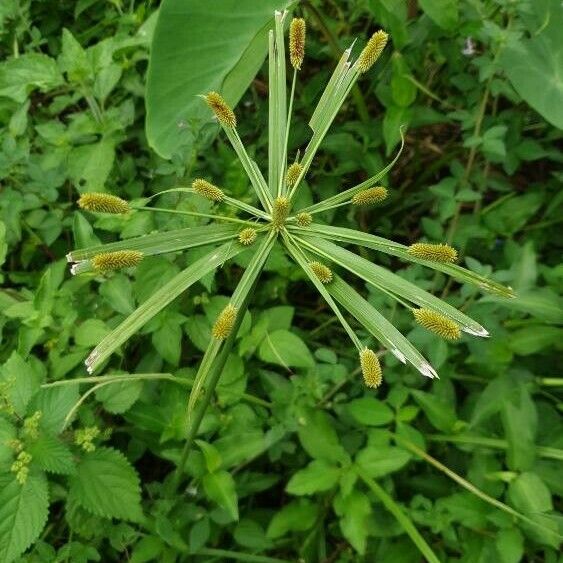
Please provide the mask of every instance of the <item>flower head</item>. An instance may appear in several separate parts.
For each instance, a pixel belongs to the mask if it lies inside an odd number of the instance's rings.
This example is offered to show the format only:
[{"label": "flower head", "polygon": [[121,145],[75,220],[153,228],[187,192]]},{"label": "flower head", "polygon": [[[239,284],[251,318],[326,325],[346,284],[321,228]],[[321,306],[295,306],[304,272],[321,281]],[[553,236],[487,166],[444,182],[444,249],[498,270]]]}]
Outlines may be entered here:
[{"label": "flower head", "polygon": [[325,265],[317,261],[309,262],[309,266],[321,283],[326,284],[330,283],[332,281],[333,277],[332,271]]},{"label": "flower head", "polygon": [[448,340],[456,340],[460,338],[461,334],[460,326],[456,322],[441,314],[433,310],[425,308],[412,309],[416,322],[428,330]]},{"label": "flower head", "polygon": [[236,116],[230,106],[225,101],[221,95],[211,90],[204,98],[208,105],[215,115],[218,120],[223,126],[233,128],[237,126]]},{"label": "flower head", "polygon": [[103,253],[95,255],[91,260],[92,265],[94,269],[99,271],[104,272],[137,266],[143,258],[143,253],[139,251],[127,250],[120,250],[118,251]]},{"label": "flower head", "polygon": [[238,239],[241,244],[245,246],[248,246],[255,242],[257,237],[257,233],[256,229],[250,227],[244,229],[239,232]]},{"label": "flower head", "polygon": [[203,179],[198,178],[193,181],[192,186],[196,193],[201,196],[207,199],[212,201],[219,202],[223,201],[224,197],[224,192],[218,187]]},{"label": "flower head", "polygon": [[351,200],[351,204],[358,206],[365,206],[380,203],[386,199],[388,192],[385,187],[374,187],[359,192],[354,195]]},{"label": "flower head", "polygon": [[295,69],[300,70],[304,58],[305,50],[306,24],[305,20],[301,18],[293,18],[290,27],[289,43],[290,61],[292,65]]},{"label": "flower head", "polygon": [[378,59],[386,45],[388,40],[388,34],[381,30],[374,33],[361,53],[357,61],[357,68],[360,73],[364,73],[368,71]]},{"label": "flower head", "polygon": [[237,308],[231,304],[228,304],[219,315],[213,327],[212,332],[213,337],[219,340],[222,340],[227,338],[231,332],[235,322],[237,314]]},{"label": "flower head", "polygon": [[111,194],[95,192],[90,192],[82,195],[77,202],[80,208],[93,212],[99,212],[115,214],[124,214],[130,212],[131,210],[129,203],[121,198]]},{"label": "flower head", "polygon": [[446,244],[414,243],[408,249],[408,253],[414,257],[436,262],[449,263],[454,263],[457,261],[458,255],[457,251],[452,247]]},{"label": "flower head", "polygon": [[359,354],[362,373],[365,384],[369,387],[378,388],[382,381],[382,369],[377,355],[369,348],[364,348]]}]

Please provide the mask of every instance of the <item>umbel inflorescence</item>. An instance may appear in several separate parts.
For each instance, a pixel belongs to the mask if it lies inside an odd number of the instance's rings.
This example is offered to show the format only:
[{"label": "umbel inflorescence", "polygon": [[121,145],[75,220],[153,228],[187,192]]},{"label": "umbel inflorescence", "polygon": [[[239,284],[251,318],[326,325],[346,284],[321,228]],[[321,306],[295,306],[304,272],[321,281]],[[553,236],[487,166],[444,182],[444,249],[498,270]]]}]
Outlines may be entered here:
[{"label": "umbel inflorescence", "polygon": [[[384,51],[389,36],[383,31],[376,31],[354,61],[351,46],[342,55],[309,121],[311,136],[300,157],[288,158],[288,143],[296,80],[305,60],[306,25],[304,19],[294,18],[289,26],[289,66],[286,62],[284,29],[287,13],[276,12],[274,29],[269,32],[269,141],[267,178],[249,155],[238,133],[236,115],[219,92],[211,92],[201,95],[236,152],[257,197],[254,205],[229,196],[228,186],[218,188],[211,178],[195,178],[190,187],[179,187],[169,190],[210,201],[216,210],[230,209],[243,215],[185,212],[214,222],[195,227],[164,232],[74,251],[69,254],[73,273],[104,274],[118,268],[134,267],[146,256],[179,251],[200,246],[211,246],[210,251],[163,286],[117,327],[95,348],[86,361],[89,373],[98,370],[118,348],[165,306],[205,275],[241,253],[250,252],[251,258],[229,303],[217,317],[190,399],[192,405],[202,387],[202,380],[243,314],[248,296],[274,246],[280,244],[326,301],[344,328],[358,352],[358,361],[366,386],[376,387],[381,384],[383,373],[379,357],[387,350],[404,363],[408,362],[429,379],[437,376],[435,370],[413,345],[369,302],[356,291],[338,272],[353,274],[411,311],[413,320],[426,329],[445,339],[458,340],[463,332],[485,338],[489,334],[481,325],[456,308],[396,274],[348,250],[347,245],[361,246],[434,269],[464,283],[471,283],[483,290],[507,297],[513,296],[510,289],[457,265],[457,251],[447,244],[420,242],[408,246],[353,229],[329,226],[323,220],[323,213],[341,206],[378,206],[388,197],[389,189],[379,184],[398,159],[401,151],[381,172],[359,184],[303,208],[295,208],[295,195],[309,176],[314,195],[321,193],[310,170],[322,141],[344,101],[357,80],[375,64]],[[92,193],[82,195],[78,203],[86,211],[127,214],[150,210],[160,212],[167,211],[130,203],[112,195]],[[382,347],[377,353],[367,344],[371,337]],[[359,335],[348,322],[354,317],[362,329]],[[292,76],[289,92],[286,77],[288,66]]]}]

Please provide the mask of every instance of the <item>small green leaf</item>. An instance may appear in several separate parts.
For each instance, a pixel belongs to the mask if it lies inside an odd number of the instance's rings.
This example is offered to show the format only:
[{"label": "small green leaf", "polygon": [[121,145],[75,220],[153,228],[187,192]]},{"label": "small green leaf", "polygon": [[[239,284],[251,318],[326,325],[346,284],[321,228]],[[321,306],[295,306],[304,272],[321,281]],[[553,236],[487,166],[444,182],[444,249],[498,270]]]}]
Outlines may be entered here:
[{"label": "small green leaf", "polygon": [[312,527],[316,520],[318,512],[318,506],[305,498],[300,498],[282,507],[279,511],[275,513],[267,529],[267,537],[274,539],[283,536],[289,532],[296,532],[308,530]]},{"label": "small green leaf", "polygon": [[344,536],[359,554],[363,555],[365,553],[369,528],[368,522],[367,518],[371,512],[371,508],[370,503],[366,495],[359,491],[353,490],[350,494],[345,496],[339,495],[336,497],[333,504],[336,512],[340,518],[340,527]]},{"label": "small green leaf", "polygon": [[393,411],[383,402],[371,397],[365,397],[349,402],[346,406],[347,410],[355,420],[361,424],[376,426],[386,425],[392,421],[394,417]]},{"label": "small green leaf", "polygon": [[14,473],[0,474],[0,560],[4,563],[10,563],[23,553],[39,536],[46,522],[48,515],[48,488],[47,481],[43,473],[31,472],[23,485],[17,482]]},{"label": "small green leaf", "polygon": [[364,474],[370,477],[377,478],[399,470],[407,464],[411,457],[409,453],[401,448],[390,446],[369,446],[357,453],[356,462]]},{"label": "small green leaf", "polygon": [[17,415],[21,417],[25,416],[28,405],[32,397],[39,389],[40,380],[34,369],[14,350],[2,367],[0,373],[0,382],[6,386],[6,392],[8,399],[11,403]]},{"label": "small green leaf", "polygon": [[105,410],[113,414],[120,414],[125,412],[130,409],[140,396],[143,385],[141,381],[130,380],[121,382],[119,381],[104,386],[95,391],[96,399],[103,404]]},{"label": "small green leaf", "polygon": [[497,533],[495,541],[498,560],[501,563],[519,563],[524,555],[524,539],[522,534],[518,528],[513,527],[501,530]]},{"label": "small green leaf", "polygon": [[458,21],[458,0],[420,0],[420,5],[426,14],[440,27],[449,30],[454,28]]},{"label": "small green leaf", "polygon": [[524,472],[518,476],[515,480],[510,483],[508,492],[510,500],[516,509],[524,513],[538,513],[550,511],[553,507],[550,490],[536,473]]},{"label": "small green leaf", "polygon": [[221,467],[222,463],[222,459],[221,455],[217,449],[212,445],[202,440],[195,440],[196,444],[200,447],[205,459],[208,472],[212,473]]},{"label": "small green leaf", "polygon": [[238,520],[238,503],[235,482],[232,476],[226,471],[217,471],[217,472],[206,474],[202,480],[204,489],[208,497],[222,508],[227,511],[230,516],[233,520]]},{"label": "small green leaf", "polygon": [[313,459],[321,459],[332,462],[344,461],[349,456],[341,445],[337,434],[334,428],[335,421],[326,413],[320,410],[310,410],[300,421],[300,425],[298,429],[298,435],[302,446]]},{"label": "small green leaf", "polygon": [[411,394],[423,410],[431,424],[437,429],[443,432],[450,432],[453,428],[457,420],[455,413],[451,405],[442,400],[437,396],[429,393],[417,390],[412,390]]},{"label": "small green leaf", "polygon": [[135,470],[121,452],[110,448],[103,447],[85,455],[78,465],[76,474],[70,478],[69,495],[69,500],[78,504],[93,514],[107,518],[117,518],[140,522],[143,518],[141,506],[140,483],[139,478]]},{"label": "small green leaf", "polygon": [[280,329],[267,334],[265,339],[262,342],[259,349],[259,356],[264,361],[286,367],[294,367],[309,368],[315,365],[313,357],[303,340],[293,333],[283,329]]},{"label": "small green leaf", "polygon": [[332,489],[337,483],[341,472],[339,468],[323,460],[314,460],[309,465],[293,474],[286,487],[286,491],[291,494],[298,495],[308,495],[313,493]]}]

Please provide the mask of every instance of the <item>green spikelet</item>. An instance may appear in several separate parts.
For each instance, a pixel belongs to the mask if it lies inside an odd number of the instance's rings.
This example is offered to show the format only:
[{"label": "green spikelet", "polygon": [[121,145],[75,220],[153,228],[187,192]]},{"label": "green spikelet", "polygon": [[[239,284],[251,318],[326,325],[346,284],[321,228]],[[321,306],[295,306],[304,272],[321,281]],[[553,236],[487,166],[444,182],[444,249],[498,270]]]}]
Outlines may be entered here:
[{"label": "green spikelet", "polygon": [[321,283],[326,284],[330,283],[332,281],[333,277],[332,271],[325,265],[317,261],[309,262],[309,266]]},{"label": "green spikelet", "polygon": [[438,262],[447,263],[455,263],[458,258],[458,254],[456,250],[450,246],[446,244],[414,243],[408,249],[408,253],[417,258]]},{"label": "green spikelet", "polygon": [[311,225],[313,221],[313,219],[312,214],[311,214],[307,212],[301,212],[296,215],[296,220],[297,224],[301,227],[307,227]]},{"label": "green spikelet", "polygon": [[282,228],[288,215],[290,206],[290,202],[288,198],[282,196],[276,198],[274,202],[272,213],[272,224],[274,228],[278,230]]},{"label": "green spikelet", "polygon": [[196,193],[201,196],[207,199],[212,201],[219,202],[223,201],[224,197],[224,192],[218,187],[203,179],[199,178],[193,181],[192,186]]},{"label": "green spikelet", "polygon": [[94,269],[101,272],[106,272],[131,267],[137,266],[143,258],[143,253],[139,251],[127,250],[121,250],[112,252],[102,253],[95,256],[91,259],[91,263]]},{"label": "green spikelet", "polygon": [[228,127],[235,128],[237,125],[236,117],[233,111],[220,94],[211,90],[204,98],[208,105],[215,115],[218,120],[223,126]]},{"label": "green spikelet", "polygon": [[368,71],[378,59],[386,45],[388,40],[388,34],[381,30],[379,30],[372,35],[372,36],[358,58],[357,63],[357,68],[360,73],[364,73]]},{"label": "green spikelet", "polygon": [[288,168],[286,174],[286,183],[289,188],[293,187],[297,181],[303,169],[302,165],[297,162],[293,162]]},{"label": "green spikelet", "polygon": [[95,192],[90,192],[82,195],[77,202],[79,207],[88,211],[95,212],[99,212],[117,214],[124,214],[130,212],[131,210],[129,203],[121,198],[110,194]]},{"label": "green spikelet", "polygon": [[300,70],[304,59],[305,51],[306,23],[304,19],[300,18],[293,18],[290,25],[289,40],[289,44],[290,62],[295,69]]},{"label": "green spikelet", "polygon": [[219,340],[222,340],[228,337],[231,332],[235,322],[237,314],[237,308],[231,304],[228,304],[219,315],[213,327],[212,331],[213,337]]},{"label": "green spikelet", "polygon": [[368,387],[375,388],[379,387],[382,381],[382,369],[377,355],[369,348],[364,348],[359,354],[360,358],[360,362],[363,378],[365,383]]},{"label": "green spikelet", "polygon": [[248,227],[244,229],[239,232],[238,239],[241,244],[245,246],[248,246],[255,242],[257,235],[257,231],[253,228]]},{"label": "green spikelet", "polygon": [[375,187],[364,190],[357,193],[352,197],[351,202],[354,205],[361,206],[365,206],[380,203],[387,198],[388,192],[386,188],[379,186],[380,187]]},{"label": "green spikelet", "polygon": [[460,338],[461,334],[460,326],[454,321],[435,311],[426,308],[412,309],[416,322],[428,330],[447,340],[457,340]]}]

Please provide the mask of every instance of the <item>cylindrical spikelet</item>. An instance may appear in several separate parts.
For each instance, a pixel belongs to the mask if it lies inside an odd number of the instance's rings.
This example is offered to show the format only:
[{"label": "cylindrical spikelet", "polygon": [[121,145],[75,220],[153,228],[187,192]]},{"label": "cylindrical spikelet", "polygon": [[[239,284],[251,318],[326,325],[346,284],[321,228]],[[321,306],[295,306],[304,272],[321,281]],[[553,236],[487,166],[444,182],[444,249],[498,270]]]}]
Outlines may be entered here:
[{"label": "cylindrical spikelet", "polygon": [[357,61],[357,68],[360,73],[364,73],[370,69],[380,56],[388,41],[388,34],[381,30],[374,33],[361,53]]},{"label": "cylindrical spikelet", "polygon": [[332,281],[333,277],[332,271],[325,265],[317,261],[309,262],[309,266],[321,283],[326,284],[330,283]]},{"label": "cylindrical spikelet", "polygon": [[118,251],[103,253],[96,255],[91,259],[91,263],[94,269],[98,271],[104,272],[137,266],[143,258],[143,253],[139,251],[129,250],[120,250]]},{"label": "cylindrical spikelet", "polygon": [[212,201],[219,202],[223,201],[224,197],[224,192],[218,187],[203,179],[198,178],[193,181],[192,186],[196,193],[201,196],[207,199]]},{"label": "cylindrical spikelet", "polygon": [[303,169],[302,165],[297,162],[293,162],[288,168],[286,174],[286,183],[289,188],[293,187],[296,183]]},{"label": "cylindrical spikelet", "polygon": [[304,58],[305,52],[306,24],[305,20],[301,18],[293,18],[290,25],[289,42],[290,62],[295,69],[300,70]]},{"label": "cylindrical spikelet", "polygon": [[245,246],[249,246],[256,240],[257,236],[257,231],[253,228],[245,228],[239,232],[238,239],[241,244]]},{"label": "cylindrical spikelet", "polygon": [[313,219],[312,214],[311,214],[307,212],[301,212],[296,215],[296,219],[297,223],[300,227],[306,227],[310,226],[313,221]]},{"label": "cylindrical spikelet", "polygon": [[93,212],[99,212],[117,214],[121,214],[128,213],[131,209],[129,203],[121,198],[107,193],[90,192],[82,195],[77,202],[80,208]]},{"label": "cylindrical spikelet", "polygon": [[231,304],[228,304],[219,315],[213,327],[212,332],[213,337],[220,340],[227,338],[231,332],[235,322],[237,314],[237,308]]},{"label": "cylindrical spikelet", "polygon": [[416,322],[428,330],[431,331],[445,339],[450,340],[456,340],[460,338],[461,334],[460,326],[456,322],[433,310],[425,308],[412,309]]},{"label": "cylindrical spikelet", "polygon": [[387,198],[388,192],[385,187],[380,186],[378,187],[374,187],[361,191],[357,193],[352,197],[351,202],[353,205],[364,206],[380,203]]},{"label": "cylindrical spikelet", "polygon": [[290,202],[288,198],[282,196],[276,198],[274,202],[272,213],[272,224],[275,229],[281,229],[283,226],[288,215],[289,211]]},{"label": "cylindrical spikelet", "polygon": [[237,124],[236,117],[233,111],[220,94],[216,92],[212,91],[205,96],[205,100],[219,121],[223,126],[235,128]]},{"label": "cylindrical spikelet", "polygon": [[364,381],[367,387],[378,388],[382,381],[382,369],[377,355],[369,348],[365,348],[359,353],[360,359],[360,363]]},{"label": "cylindrical spikelet", "polygon": [[416,243],[409,246],[408,253],[417,258],[438,262],[447,263],[454,263],[457,261],[458,255],[457,251],[449,245],[445,244]]}]

